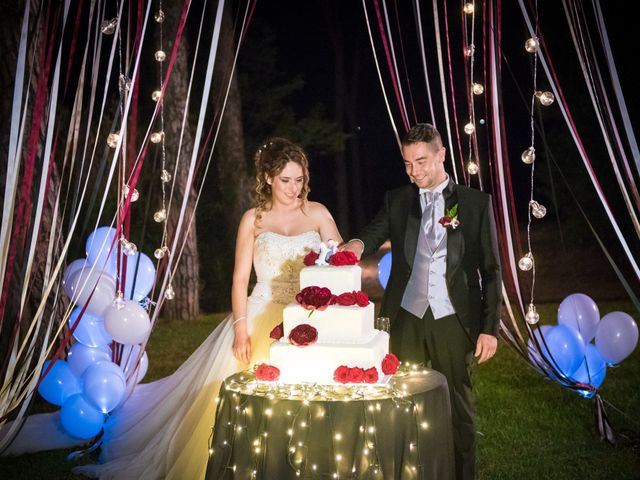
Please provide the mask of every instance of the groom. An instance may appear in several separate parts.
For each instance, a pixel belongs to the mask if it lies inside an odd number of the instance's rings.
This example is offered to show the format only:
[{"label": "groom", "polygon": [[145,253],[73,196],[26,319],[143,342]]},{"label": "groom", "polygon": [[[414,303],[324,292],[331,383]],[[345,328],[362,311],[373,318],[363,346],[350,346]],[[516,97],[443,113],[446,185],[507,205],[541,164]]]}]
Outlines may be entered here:
[{"label": "groom", "polygon": [[431,124],[417,124],[411,128],[402,141],[402,151],[406,172],[413,184],[387,192],[381,209],[371,223],[355,238],[342,247],[360,257],[375,253],[384,241],[391,239],[393,255],[392,268],[379,315],[391,317],[391,350],[404,362],[431,364],[433,368],[447,376],[451,402],[457,479],[473,479],[475,474],[475,413],[471,387],[470,368],[474,355],[480,364],[490,359],[496,353],[501,301],[501,277],[495,225],[490,195],[454,183],[444,170],[445,149],[438,131]]}]

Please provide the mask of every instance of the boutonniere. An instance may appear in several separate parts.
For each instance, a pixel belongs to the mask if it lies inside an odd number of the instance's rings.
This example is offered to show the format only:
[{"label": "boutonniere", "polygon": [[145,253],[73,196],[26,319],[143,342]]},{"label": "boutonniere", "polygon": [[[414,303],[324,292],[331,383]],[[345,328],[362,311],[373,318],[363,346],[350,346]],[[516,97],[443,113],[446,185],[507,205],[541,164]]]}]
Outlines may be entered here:
[{"label": "boutonniere", "polygon": [[458,204],[456,203],[452,208],[445,212],[444,216],[440,218],[438,222],[446,229],[456,229],[460,225],[460,221],[458,219]]}]

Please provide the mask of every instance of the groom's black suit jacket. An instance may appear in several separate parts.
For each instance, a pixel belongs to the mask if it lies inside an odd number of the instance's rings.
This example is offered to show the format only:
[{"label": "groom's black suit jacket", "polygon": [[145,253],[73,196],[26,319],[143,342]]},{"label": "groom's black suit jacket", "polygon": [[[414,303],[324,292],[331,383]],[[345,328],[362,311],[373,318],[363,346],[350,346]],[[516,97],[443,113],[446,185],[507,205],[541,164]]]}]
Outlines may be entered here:
[{"label": "groom's black suit jacket", "polygon": [[[446,284],[451,302],[462,324],[476,336],[481,333],[497,336],[499,327],[499,312],[502,300],[500,263],[497,245],[496,229],[490,195],[477,190],[457,185],[450,180],[443,193],[447,212],[457,203],[460,225],[455,229],[449,229],[447,236]],[[403,295],[412,270],[422,215],[418,189],[412,184],[386,193],[382,207],[374,219],[358,236],[364,243],[363,257],[375,253],[382,243],[390,238],[392,247],[392,268],[381,307],[381,315],[390,317],[392,322],[398,313]]]}]

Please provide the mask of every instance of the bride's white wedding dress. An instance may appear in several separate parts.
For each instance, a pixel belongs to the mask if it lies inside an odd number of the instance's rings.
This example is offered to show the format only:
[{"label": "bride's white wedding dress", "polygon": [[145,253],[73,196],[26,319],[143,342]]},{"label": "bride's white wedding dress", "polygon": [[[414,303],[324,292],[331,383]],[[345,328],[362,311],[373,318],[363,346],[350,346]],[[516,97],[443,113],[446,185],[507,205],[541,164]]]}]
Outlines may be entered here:
[{"label": "bride's white wedding dress", "polygon": [[[215,413],[215,397],[224,378],[244,368],[233,356],[232,347],[234,336],[231,318],[226,318],[174,374],[154,382],[137,386],[133,394],[122,407],[112,413],[105,424],[100,464],[76,467],[73,472],[106,479],[185,479],[193,480],[203,478],[208,460],[208,442]],[[318,232],[310,231],[296,236],[286,236],[266,231],[256,237],[254,248],[254,266],[257,276],[257,283],[248,299],[247,319],[252,345],[251,364],[268,360],[271,329],[282,321],[282,309],[292,301],[299,288],[299,272],[303,265],[303,258],[311,249],[319,250],[320,238]],[[10,454],[41,450],[33,441],[50,432],[43,432],[44,423],[35,421],[30,425],[29,419],[17,440],[18,451],[12,446]],[[50,427],[59,429],[55,415],[47,414],[52,418]],[[19,446],[30,444],[30,448],[19,451]]]}]

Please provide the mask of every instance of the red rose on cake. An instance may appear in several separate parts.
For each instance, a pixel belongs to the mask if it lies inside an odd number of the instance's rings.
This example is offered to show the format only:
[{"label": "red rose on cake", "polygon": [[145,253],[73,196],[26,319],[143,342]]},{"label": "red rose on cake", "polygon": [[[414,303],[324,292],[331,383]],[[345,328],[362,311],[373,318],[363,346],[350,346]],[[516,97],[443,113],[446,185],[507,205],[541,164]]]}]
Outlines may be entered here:
[{"label": "red rose on cake", "polygon": [[269,365],[265,363],[261,363],[256,369],[255,373],[257,380],[268,381],[275,381],[279,379],[280,375],[280,371],[277,367]]},{"label": "red rose on cake", "polygon": [[308,266],[312,266],[315,265],[315,261],[319,258],[319,253],[315,252],[316,251],[311,251],[305,256],[303,261],[304,265]]},{"label": "red rose on cake", "polygon": [[340,266],[355,265],[358,263],[358,259],[354,253],[350,251],[340,251],[342,252],[337,252],[330,257],[328,261],[330,265],[336,266]]},{"label": "red rose on cake", "polygon": [[377,383],[379,378],[378,372],[376,368],[375,367],[371,367],[371,368],[364,370],[364,381],[369,384]]},{"label": "red rose on cake", "polygon": [[301,306],[307,310],[323,310],[333,303],[334,297],[329,289],[325,287],[309,286],[300,291],[296,296],[296,300]]},{"label": "red rose on cake", "polygon": [[381,367],[382,370],[385,375],[391,375],[395,374],[398,369],[400,362],[394,354],[390,353],[385,356],[382,362]]},{"label": "red rose on cake", "polygon": [[284,331],[283,324],[281,321],[281,323],[274,327],[271,331],[269,337],[275,340],[278,340],[284,336]]},{"label": "red rose on cake", "polygon": [[369,298],[367,294],[361,291],[354,291],[352,292],[345,292],[335,297],[334,303],[343,306],[350,306],[357,305],[361,307],[366,307],[369,303]]},{"label": "red rose on cake", "polygon": [[288,338],[290,343],[297,346],[302,347],[308,346],[314,344],[317,340],[318,334],[317,329],[312,326],[308,324],[300,324],[291,330]]},{"label": "red rose on cake", "polygon": [[349,371],[350,371],[349,367],[348,367],[344,365],[340,366],[335,370],[333,378],[336,382],[345,384],[349,382]]},{"label": "red rose on cake", "polygon": [[365,377],[365,373],[363,369],[358,367],[352,367],[354,368],[350,368],[348,378],[349,376],[349,382],[352,383],[362,383]]}]

